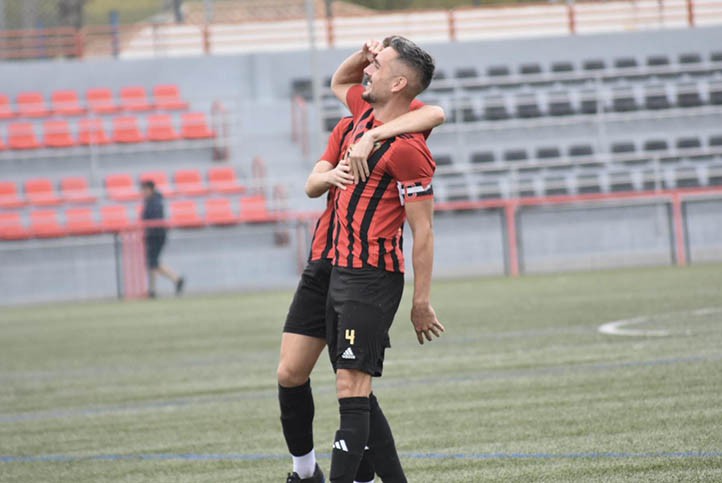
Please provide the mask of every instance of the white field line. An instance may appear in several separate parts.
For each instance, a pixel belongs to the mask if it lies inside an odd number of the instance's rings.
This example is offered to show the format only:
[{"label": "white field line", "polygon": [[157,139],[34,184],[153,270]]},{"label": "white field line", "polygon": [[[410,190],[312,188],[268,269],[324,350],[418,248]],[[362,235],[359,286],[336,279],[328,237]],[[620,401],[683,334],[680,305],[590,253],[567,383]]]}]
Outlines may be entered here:
[{"label": "white field line", "polygon": [[674,316],[703,316],[722,312],[722,308],[718,307],[709,307],[675,313],[665,313],[652,316],[641,316],[627,319],[623,319],[606,323],[598,327],[598,332],[609,335],[626,336],[657,337],[662,337],[669,336],[670,332],[666,330],[648,330],[627,328],[627,326],[639,324],[647,322],[657,317]]}]

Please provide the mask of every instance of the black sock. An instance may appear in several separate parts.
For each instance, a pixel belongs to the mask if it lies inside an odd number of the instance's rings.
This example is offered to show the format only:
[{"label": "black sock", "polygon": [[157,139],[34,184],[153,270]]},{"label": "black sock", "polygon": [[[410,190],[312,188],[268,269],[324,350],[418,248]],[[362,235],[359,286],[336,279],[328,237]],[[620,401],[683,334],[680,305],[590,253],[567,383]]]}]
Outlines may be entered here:
[{"label": "black sock", "polygon": [[369,399],[370,409],[370,431],[368,443],[370,456],[376,472],[384,483],[408,483],[404,473],[399,459],[391,429],[385,416],[382,411],[374,394],[371,394]]},{"label": "black sock", "polygon": [[373,480],[375,476],[375,470],[372,462],[370,456],[369,451],[364,451],[364,453],[355,476],[354,480],[358,482],[368,482]]},{"label": "black sock", "polygon": [[313,423],[315,408],[309,379],[304,385],[288,388],[278,385],[278,391],[282,426],[285,439],[290,453],[294,456],[302,456],[307,454],[314,448],[313,437]]},{"label": "black sock", "polygon": [[369,397],[352,397],[339,399],[340,427],[335,436],[331,465],[330,478],[331,483],[352,483],[357,471],[367,443],[369,432]]}]

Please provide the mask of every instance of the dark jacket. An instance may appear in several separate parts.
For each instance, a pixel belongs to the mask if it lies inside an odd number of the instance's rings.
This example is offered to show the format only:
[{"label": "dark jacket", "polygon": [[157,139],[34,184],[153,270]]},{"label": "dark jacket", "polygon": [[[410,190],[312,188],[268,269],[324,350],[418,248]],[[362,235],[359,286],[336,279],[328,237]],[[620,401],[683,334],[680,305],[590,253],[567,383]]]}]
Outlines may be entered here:
[{"label": "dark jacket", "polygon": [[[146,221],[157,220],[162,220],[165,218],[164,211],[163,197],[160,192],[156,191],[149,198],[145,200],[142,215],[142,220]],[[145,229],[145,237],[164,237],[166,233],[166,227],[150,227]]]}]

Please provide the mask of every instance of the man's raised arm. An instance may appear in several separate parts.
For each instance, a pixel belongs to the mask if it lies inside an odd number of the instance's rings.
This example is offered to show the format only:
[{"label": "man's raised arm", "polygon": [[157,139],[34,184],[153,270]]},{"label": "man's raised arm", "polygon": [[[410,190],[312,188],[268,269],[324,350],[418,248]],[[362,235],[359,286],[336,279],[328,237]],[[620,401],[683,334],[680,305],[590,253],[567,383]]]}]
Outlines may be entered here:
[{"label": "man's raised arm", "polygon": [[346,99],[348,90],[351,86],[361,83],[363,79],[363,70],[373,61],[375,57],[383,48],[382,42],[370,40],[365,43],[361,49],[350,56],[338,67],[331,80],[331,88],[337,98],[345,105],[347,105]]}]

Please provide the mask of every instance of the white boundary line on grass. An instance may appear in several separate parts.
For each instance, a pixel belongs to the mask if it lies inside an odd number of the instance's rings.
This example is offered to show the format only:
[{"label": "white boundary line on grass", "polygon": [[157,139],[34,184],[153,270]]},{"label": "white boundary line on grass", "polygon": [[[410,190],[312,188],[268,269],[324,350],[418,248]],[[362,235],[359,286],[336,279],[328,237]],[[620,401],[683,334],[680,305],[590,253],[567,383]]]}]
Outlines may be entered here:
[{"label": "white boundary line on grass", "polygon": [[656,317],[661,317],[675,315],[703,316],[722,312],[722,307],[705,307],[707,308],[694,309],[681,312],[673,312],[658,314],[651,316],[642,316],[614,321],[603,324],[598,327],[598,332],[609,335],[647,337],[665,337],[671,335],[669,331],[665,330],[649,330],[625,328],[626,326],[644,323],[649,321]]}]

